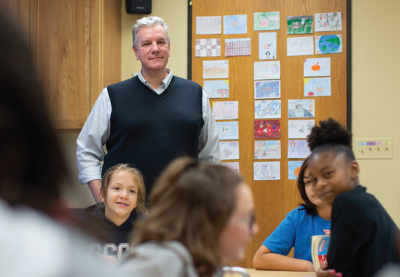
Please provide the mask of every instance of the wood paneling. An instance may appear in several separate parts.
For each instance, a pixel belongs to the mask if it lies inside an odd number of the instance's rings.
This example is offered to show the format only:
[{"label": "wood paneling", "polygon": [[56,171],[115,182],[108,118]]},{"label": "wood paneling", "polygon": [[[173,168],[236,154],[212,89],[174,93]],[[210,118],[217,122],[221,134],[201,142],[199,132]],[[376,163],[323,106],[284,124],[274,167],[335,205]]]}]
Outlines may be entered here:
[{"label": "wood paneling", "polygon": [[[347,120],[346,105],[347,63],[346,0],[323,1],[317,0],[271,0],[267,1],[257,0],[250,1],[234,0],[193,0],[192,33],[192,45],[195,45],[195,40],[201,38],[221,38],[221,57],[205,58],[196,58],[194,48],[192,46],[192,80],[203,86],[202,67],[203,60],[229,60],[230,99],[211,99],[210,102],[217,101],[239,101],[239,124],[240,170],[247,180],[253,191],[255,199],[257,220],[261,231],[254,236],[248,247],[245,260],[238,265],[245,267],[252,267],[252,258],[264,240],[268,237],[284,218],[287,213],[298,206],[300,199],[296,186],[296,181],[288,179],[287,143],[288,139],[288,99],[304,99],[303,92],[303,62],[305,58],[331,57],[332,97],[315,97],[316,109],[316,122],[332,117],[345,125]],[[281,65],[282,110],[281,131],[282,158],[279,160],[281,165],[281,181],[253,181],[253,162],[261,160],[254,160],[254,140],[253,133],[254,111],[254,88],[253,63],[258,60],[258,33],[268,31],[253,31],[253,12],[280,11],[281,29],[277,31],[277,40],[278,46],[277,57]],[[334,32],[322,32],[317,35],[341,33],[343,37],[343,54],[338,54],[287,57],[286,38],[305,35],[286,36],[286,16],[307,15],[313,15],[325,12],[342,12],[342,31]],[[196,16],[215,16],[234,15],[236,14],[247,14],[247,34],[229,35],[196,35]],[[225,57],[225,41],[229,38],[251,38],[252,48],[252,55],[248,57]]]}]

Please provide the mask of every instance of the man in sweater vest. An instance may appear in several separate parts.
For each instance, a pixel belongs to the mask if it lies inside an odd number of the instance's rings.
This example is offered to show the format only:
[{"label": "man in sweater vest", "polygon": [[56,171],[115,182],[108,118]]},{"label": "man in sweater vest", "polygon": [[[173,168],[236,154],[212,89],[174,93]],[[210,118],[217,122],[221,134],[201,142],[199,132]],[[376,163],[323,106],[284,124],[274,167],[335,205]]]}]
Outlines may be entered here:
[{"label": "man in sweater vest", "polygon": [[[77,140],[77,159],[79,171],[79,180],[81,184],[88,184],[96,202],[100,201],[99,191],[101,187],[102,176],[108,168],[120,163],[127,163],[141,170],[145,179],[146,192],[150,193],[154,181],[170,161],[179,156],[189,156],[210,163],[220,163],[220,156],[218,134],[216,124],[206,94],[198,84],[172,75],[172,70],[166,67],[170,54],[170,39],[168,33],[168,28],[163,19],[152,16],[143,18],[137,21],[132,30],[133,42],[133,50],[137,59],[141,62],[142,68],[136,77],[111,85],[103,89],[90,114]],[[102,150],[105,143],[107,148],[107,154]],[[104,161],[102,169],[100,161]]]}]

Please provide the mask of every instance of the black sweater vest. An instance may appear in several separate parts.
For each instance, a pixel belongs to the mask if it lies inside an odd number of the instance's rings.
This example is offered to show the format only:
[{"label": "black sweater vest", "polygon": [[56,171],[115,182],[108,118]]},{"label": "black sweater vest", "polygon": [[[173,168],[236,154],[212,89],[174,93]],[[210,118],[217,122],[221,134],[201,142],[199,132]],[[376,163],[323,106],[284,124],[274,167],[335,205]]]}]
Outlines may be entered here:
[{"label": "black sweater vest", "polygon": [[168,88],[159,96],[136,77],[111,85],[107,87],[112,107],[110,136],[106,144],[108,153],[105,157],[102,171],[102,175],[111,167],[120,163],[127,163],[137,168],[143,173],[147,194],[149,193],[155,180],[166,166],[175,158],[182,156],[187,156],[198,159],[199,136],[204,123],[202,116],[202,88],[197,83],[173,76]]}]

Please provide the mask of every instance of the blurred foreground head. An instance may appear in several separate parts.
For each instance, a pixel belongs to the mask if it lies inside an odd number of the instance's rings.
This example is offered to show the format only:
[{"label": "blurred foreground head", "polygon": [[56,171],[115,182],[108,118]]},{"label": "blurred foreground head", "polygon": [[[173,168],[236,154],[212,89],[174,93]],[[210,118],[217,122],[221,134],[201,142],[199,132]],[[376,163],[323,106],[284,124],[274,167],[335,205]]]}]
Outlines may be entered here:
[{"label": "blurred foreground head", "polygon": [[31,59],[28,46],[25,41],[3,12],[0,12],[0,121],[0,197],[12,205],[25,205],[48,213],[51,202],[59,197],[59,184],[65,173],[65,166],[57,140],[52,129],[43,93],[40,87]]}]

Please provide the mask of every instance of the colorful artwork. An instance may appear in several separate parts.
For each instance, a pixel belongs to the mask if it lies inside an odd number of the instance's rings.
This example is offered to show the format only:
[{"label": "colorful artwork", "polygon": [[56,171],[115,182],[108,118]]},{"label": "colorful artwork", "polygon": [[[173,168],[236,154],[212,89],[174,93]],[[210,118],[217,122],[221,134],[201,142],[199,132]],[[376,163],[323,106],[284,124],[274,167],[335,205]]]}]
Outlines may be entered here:
[{"label": "colorful artwork", "polygon": [[195,57],[217,57],[221,56],[221,40],[219,39],[196,39],[195,52]]},{"label": "colorful artwork", "polygon": [[254,79],[256,80],[271,79],[280,79],[280,61],[268,61],[266,62],[254,62]]},{"label": "colorful artwork", "polygon": [[288,100],[288,118],[315,118],[315,100],[313,99],[305,100],[307,99],[300,99],[296,100]]},{"label": "colorful artwork", "polygon": [[216,80],[214,81],[204,81],[204,89],[206,93],[209,98],[229,98],[229,80]]},{"label": "colorful artwork", "polygon": [[280,120],[254,120],[254,139],[259,139],[280,138]]},{"label": "colorful artwork", "polygon": [[313,96],[311,97],[318,96],[331,96],[331,80],[330,76],[325,78],[304,78],[304,96],[308,97]]},{"label": "colorful artwork", "polygon": [[259,60],[277,59],[277,33],[275,32],[271,32],[269,33],[259,33]]},{"label": "colorful artwork", "polygon": [[255,181],[262,180],[280,180],[280,162],[254,162],[254,179]]},{"label": "colorful artwork", "polygon": [[310,16],[287,16],[287,34],[312,34],[313,32],[313,17],[312,15]]},{"label": "colorful artwork", "polygon": [[341,14],[342,13],[339,12],[335,13],[319,13],[315,14],[315,31],[318,32],[331,31],[335,31],[342,30],[342,25]]},{"label": "colorful artwork", "polygon": [[223,16],[223,17],[224,23],[223,21],[224,29],[224,34],[243,34],[247,33],[247,16],[246,14],[244,15],[235,15]]},{"label": "colorful artwork", "polygon": [[281,118],[281,100],[256,100],[255,103],[255,117],[256,119],[269,118]]},{"label": "colorful artwork", "polygon": [[239,132],[238,121],[228,121],[224,122],[216,122],[217,126],[218,134],[219,136],[219,140],[234,140],[239,139]]},{"label": "colorful artwork", "polygon": [[229,61],[227,60],[212,60],[208,61],[203,61],[203,78],[205,79],[218,78],[229,78]]},{"label": "colorful artwork", "polygon": [[309,149],[308,144],[306,140],[288,140],[288,158],[306,158],[311,154],[311,150]]},{"label": "colorful artwork", "polygon": [[213,102],[212,107],[213,105],[213,115],[215,120],[221,120],[238,119],[238,101],[231,101],[229,102]]},{"label": "colorful artwork", "polygon": [[342,37],[341,33],[336,35],[332,35],[316,36],[315,39],[315,44],[316,54],[327,54],[342,53]]},{"label": "colorful artwork", "polygon": [[221,165],[224,166],[225,166],[237,172],[239,172],[239,162],[222,162]]},{"label": "colorful artwork", "polygon": [[279,140],[277,141],[255,141],[255,146],[254,151],[255,159],[280,159],[281,157],[281,145]]},{"label": "colorful artwork", "polygon": [[288,120],[288,137],[289,139],[296,138],[307,138],[307,136],[311,133],[311,129],[315,126],[315,120]]},{"label": "colorful artwork", "polygon": [[254,95],[255,99],[264,99],[277,98],[281,98],[281,85],[280,80],[273,80],[269,81],[255,81],[254,84]]},{"label": "colorful artwork", "polygon": [[303,37],[287,38],[287,56],[293,56],[310,55],[314,55],[314,46],[313,48],[314,42],[312,35],[311,37]]},{"label": "colorful artwork", "polygon": [[288,179],[291,180],[297,180],[300,172],[301,167],[303,163],[303,161],[288,161]]},{"label": "colorful artwork", "polygon": [[220,142],[220,148],[221,160],[232,160],[239,159],[239,146],[238,141],[231,141],[227,142]]},{"label": "colorful artwork", "polygon": [[222,27],[221,20],[221,16],[213,16],[209,17],[196,17],[196,33],[197,35],[210,34],[221,34],[221,25]]},{"label": "colorful artwork", "polygon": [[330,76],[331,74],[331,67],[330,58],[306,58],[304,62],[304,77],[317,77]]},{"label": "colorful artwork", "polygon": [[262,12],[258,13],[254,13],[254,31],[273,30],[280,30],[280,12]]},{"label": "colorful artwork", "polygon": [[250,56],[251,54],[251,39],[249,38],[246,38],[242,39],[225,39],[225,57],[236,56]]}]

